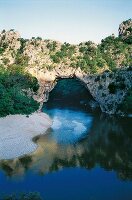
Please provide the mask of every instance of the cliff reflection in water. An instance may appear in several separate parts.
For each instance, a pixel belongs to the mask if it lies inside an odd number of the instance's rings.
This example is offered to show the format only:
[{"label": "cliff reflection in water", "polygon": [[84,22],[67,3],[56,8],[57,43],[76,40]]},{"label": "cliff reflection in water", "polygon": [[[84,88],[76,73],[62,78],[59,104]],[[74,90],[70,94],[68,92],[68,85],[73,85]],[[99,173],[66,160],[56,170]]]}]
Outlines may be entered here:
[{"label": "cliff reflection in water", "polygon": [[47,135],[40,136],[34,139],[39,146],[36,152],[29,156],[18,159],[7,161],[1,161],[0,166],[3,171],[9,176],[18,176],[22,175],[29,169],[40,174],[44,174],[62,169],[66,167],[81,167],[91,169],[98,165],[106,170],[114,170],[119,178],[123,180],[132,180],[132,145],[132,137],[130,127],[131,123],[130,119],[119,119],[119,120],[101,115],[94,117],[91,127],[87,136],[77,143],[69,144],[59,144],[51,137],[52,133],[51,129]]}]

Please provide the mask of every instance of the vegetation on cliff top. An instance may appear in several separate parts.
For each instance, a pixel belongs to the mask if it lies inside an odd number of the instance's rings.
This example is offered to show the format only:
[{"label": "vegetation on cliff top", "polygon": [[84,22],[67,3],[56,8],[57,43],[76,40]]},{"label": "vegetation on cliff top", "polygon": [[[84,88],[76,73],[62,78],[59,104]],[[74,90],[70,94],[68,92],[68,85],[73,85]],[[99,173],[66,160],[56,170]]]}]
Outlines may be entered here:
[{"label": "vegetation on cliff top", "polygon": [[77,68],[79,67],[86,72],[89,73],[93,74],[94,73],[98,73],[107,69],[111,71],[113,71],[120,67],[124,66],[128,66],[132,65],[132,57],[130,56],[132,52],[132,45],[127,43],[119,37],[115,37],[114,35],[110,36],[109,36],[101,41],[101,44],[97,45],[96,45],[90,41],[83,43],[78,44],[80,45],[71,45],[67,43],[64,43],[59,50],[55,51],[50,51],[50,59],[52,60],[53,64],[50,65],[59,64],[64,64],[71,67]]},{"label": "vegetation on cliff top", "polygon": [[81,43],[78,45],[72,45],[67,43],[62,44],[56,41],[48,40],[42,40],[42,38],[38,37],[37,38],[33,37],[30,40],[21,38],[19,34],[13,30],[7,31],[2,31],[0,35],[0,59],[2,63],[8,66],[11,62],[16,64],[28,66],[29,68],[34,66],[39,66],[39,68],[46,68],[51,69],[59,65],[63,67],[64,66],[77,68],[79,67],[86,72],[91,74],[95,73],[99,73],[108,70],[113,71],[120,67],[127,66],[132,66],[132,39],[131,41],[132,35],[132,19],[125,21],[119,26],[119,36],[116,38],[113,34],[109,36],[104,39],[102,39],[101,43],[97,45],[90,41]]},{"label": "vegetation on cliff top", "polygon": [[[56,41],[47,40],[43,40],[39,37],[35,38],[30,39],[32,40],[20,38],[19,33],[13,30],[7,31],[3,30],[0,35],[0,64],[5,67],[0,67],[0,110],[0,114],[1,116],[9,114],[22,113],[30,113],[35,111],[39,106],[27,92],[29,88],[31,91],[37,90],[38,86],[36,79],[32,77],[27,73],[25,71],[31,68],[40,69],[46,69],[51,70],[59,65],[62,69],[68,67],[79,68],[89,74],[98,74],[103,72],[106,70],[113,71],[113,72],[122,67],[127,66],[132,66],[132,20],[130,19],[123,22],[119,27],[119,34],[118,38],[113,35],[109,36],[102,40],[100,44],[97,45],[90,41],[81,43],[78,45],[72,45],[68,43],[62,44]],[[109,88],[110,92],[114,94],[115,84],[113,83]]]}]

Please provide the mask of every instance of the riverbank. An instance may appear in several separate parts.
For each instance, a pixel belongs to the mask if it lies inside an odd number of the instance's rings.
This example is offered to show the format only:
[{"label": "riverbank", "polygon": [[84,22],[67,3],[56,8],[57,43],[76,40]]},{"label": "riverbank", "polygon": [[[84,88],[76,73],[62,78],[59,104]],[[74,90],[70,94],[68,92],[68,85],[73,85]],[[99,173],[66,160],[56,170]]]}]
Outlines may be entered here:
[{"label": "riverbank", "polygon": [[37,144],[36,144],[31,140],[36,136],[41,134],[45,134],[46,130],[52,125],[52,122],[48,115],[40,112],[41,113],[32,113],[34,114],[28,116],[24,115],[11,115],[1,118],[0,119],[0,159],[10,159],[18,157],[23,155],[28,154],[36,150],[37,148]]}]

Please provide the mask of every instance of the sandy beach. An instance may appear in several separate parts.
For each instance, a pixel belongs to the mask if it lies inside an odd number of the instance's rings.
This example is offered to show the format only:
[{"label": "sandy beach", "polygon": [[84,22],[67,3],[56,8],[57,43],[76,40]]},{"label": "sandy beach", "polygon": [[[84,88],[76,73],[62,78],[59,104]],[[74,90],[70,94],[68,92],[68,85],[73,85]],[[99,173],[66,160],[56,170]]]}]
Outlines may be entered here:
[{"label": "sandy beach", "polygon": [[11,115],[1,118],[0,119],[0,160],[3,159],[12,159],[23,155],[28,154],[36,150],[37,148],[37,144],[36,144],[31,140],[36,136],[41,134],[45,134],[46,130],[52,125],[52,122],[48,115],[44,113],[34,113],[28,117],[25,116],[27,115]]}]

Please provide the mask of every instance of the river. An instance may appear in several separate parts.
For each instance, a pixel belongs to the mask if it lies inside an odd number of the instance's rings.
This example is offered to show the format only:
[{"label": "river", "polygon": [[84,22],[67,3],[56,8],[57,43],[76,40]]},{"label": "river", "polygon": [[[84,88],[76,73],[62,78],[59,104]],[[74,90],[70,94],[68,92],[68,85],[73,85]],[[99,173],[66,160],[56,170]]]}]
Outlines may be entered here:
[{"label": "river", "polygon": [[18,159],[3,161],[0,162],[0,187],[1,195],[4,194],[38,191],[44,200],[107,200],[132,200],[132,133],[131,118],[116,118],[118,117],[104,115],[97,106],[96,103],[85,87],[77,80],[73,79],[61,79],[57,84],[50,94],[48,102],[44,104],[43,109],[52,119],[53,123],[52,127],[48,130],[46,135],[36,136],[33,141],[38,144],[38,148],[34,153]]}]

